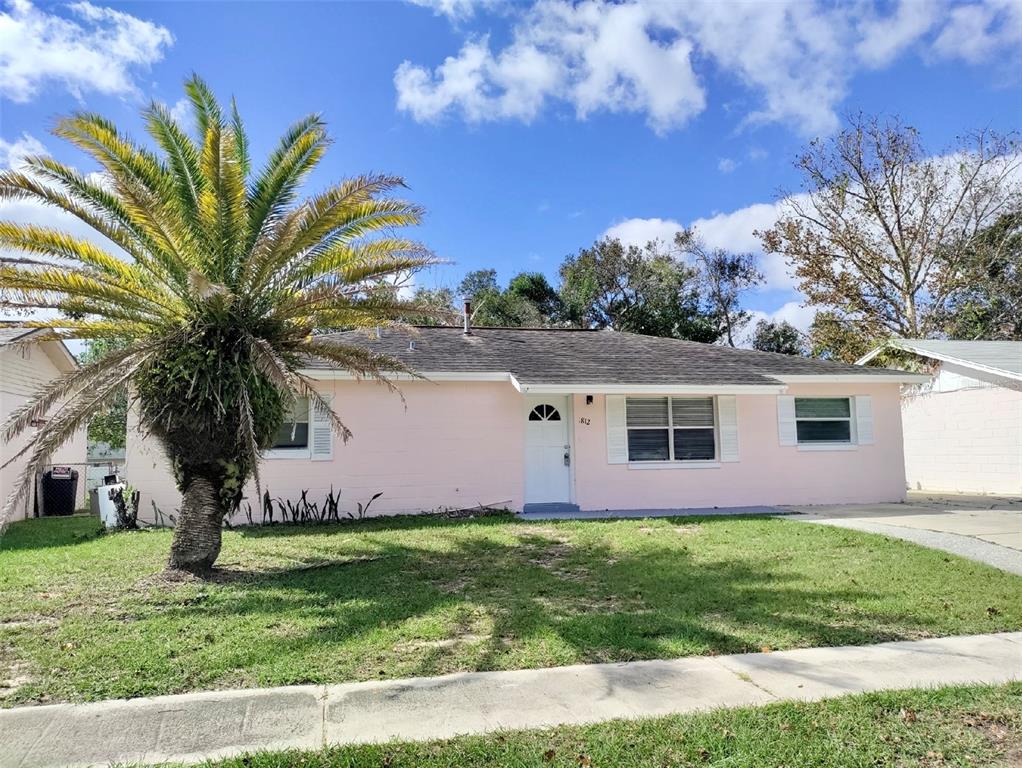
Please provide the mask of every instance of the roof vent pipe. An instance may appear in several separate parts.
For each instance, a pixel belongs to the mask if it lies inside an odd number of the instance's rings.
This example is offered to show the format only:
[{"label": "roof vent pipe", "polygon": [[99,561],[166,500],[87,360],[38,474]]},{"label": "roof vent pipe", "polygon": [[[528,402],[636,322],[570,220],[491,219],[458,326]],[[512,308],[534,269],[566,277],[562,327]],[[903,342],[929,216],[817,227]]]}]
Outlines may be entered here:
[{"label": "roof vent pipe", "polygon": [[471,302],[465,299],[463,308],[464,312],[464,335],[471,335],[472,332],[471,327]]}]

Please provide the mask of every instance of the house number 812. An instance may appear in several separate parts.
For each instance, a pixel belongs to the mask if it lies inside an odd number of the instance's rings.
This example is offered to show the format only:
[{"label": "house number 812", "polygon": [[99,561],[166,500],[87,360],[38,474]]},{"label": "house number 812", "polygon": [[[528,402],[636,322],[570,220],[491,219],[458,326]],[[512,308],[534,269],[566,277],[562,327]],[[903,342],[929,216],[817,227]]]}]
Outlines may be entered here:
[{"label": "house number 812", "polygon": [[586,426],[590,425],[591,421],[590,418],[586,417],[580,417],[579,419],[579,423]]}]

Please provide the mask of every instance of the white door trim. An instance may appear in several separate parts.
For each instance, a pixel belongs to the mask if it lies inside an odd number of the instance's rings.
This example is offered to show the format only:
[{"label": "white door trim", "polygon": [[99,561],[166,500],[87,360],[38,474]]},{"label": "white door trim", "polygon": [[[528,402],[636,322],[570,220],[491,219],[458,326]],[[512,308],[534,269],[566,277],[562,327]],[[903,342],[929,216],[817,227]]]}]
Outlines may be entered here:
[{"label": "white door trim", "polygon": [[563,403],[562,416],[565,426],[570,461],[568,475],[568,504],[575,504],[575,476],[576,458],[575,435],[573,413],[573,395],[564,395],[535,395],[523,397],[522,417],[523,421],[523,497],[524,503],[535,503],[529,500],[528,475],[529,447],[528,438],[528,416],[535,405],[542,403],[555,404],[559,409]]}]

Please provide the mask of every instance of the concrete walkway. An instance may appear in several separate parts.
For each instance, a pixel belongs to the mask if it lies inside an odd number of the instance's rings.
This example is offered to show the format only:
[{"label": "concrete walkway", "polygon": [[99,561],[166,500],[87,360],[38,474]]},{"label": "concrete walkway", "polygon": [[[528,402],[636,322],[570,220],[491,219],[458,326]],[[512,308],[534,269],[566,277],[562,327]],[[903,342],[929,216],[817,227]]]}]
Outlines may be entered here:
[{"label": "concrete walkway", "polygon": [[202,693],[81,705],[57,705],[0,710],[0,768],[32,768],[103,765],[113,762],[187,762],[257,750],[320,747],[327,744],[444,738],[462,734],[645,717],[722,707],[763,704],[784,699],[814,700],[862,691],[975,683],[1002,683],[1022,678],[1022,632],[846,647],[503,672],[467,673],[439,677],[337,685]]},{"label": "concrete walkway", "polygon": [[790,520],[819,523],[875,533],[902,539],[978,561],[1009,572],[1022,575],[1022,504],[1019,500],[993,497],[945,496],[910,494],[908,502],[901,504],[868,504],[792,507],[787,509],[797,513]]}]

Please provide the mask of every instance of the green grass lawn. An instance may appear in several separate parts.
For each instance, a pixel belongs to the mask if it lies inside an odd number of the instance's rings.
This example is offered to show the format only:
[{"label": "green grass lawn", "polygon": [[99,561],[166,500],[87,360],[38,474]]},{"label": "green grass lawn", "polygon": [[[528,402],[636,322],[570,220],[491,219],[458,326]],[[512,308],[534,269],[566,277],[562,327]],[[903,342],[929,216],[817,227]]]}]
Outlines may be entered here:
[{"label": "green grass lawn", "polygon": [[1022,764],[1022,683],[999,687],[950,688],[934,691],[889,692],[840,698],[818,703],[790,703],[630,722],[619,721],[584,727],[565,727],[536,731],[512,732],[429,743],[339,747],[316,752],[259,753],[205,764],[209,768],[476,768],[485,766],[571,768],[651,768],[688,766],[730,768],[858,768],[888,766],[892,768],[993,767],[1015,768]]},{"label": "green grass lawn", "polygon": [[726,518],[528,523],[500,517],[461,521],[409,518],[327,527],[278,527],[227,531],[221,562],[225,569],[216,582],[167,583],[159,578],[170,542],[169,530],[98,535],[98,523],[89,518],[36,520],[13,525],[0,542],[0,698],[1,705],[163,694],[202,689],[347,681],[485,670],[847,644],[1022,628],[1022,578],[904,542],[841,529],[767,518]]}]

